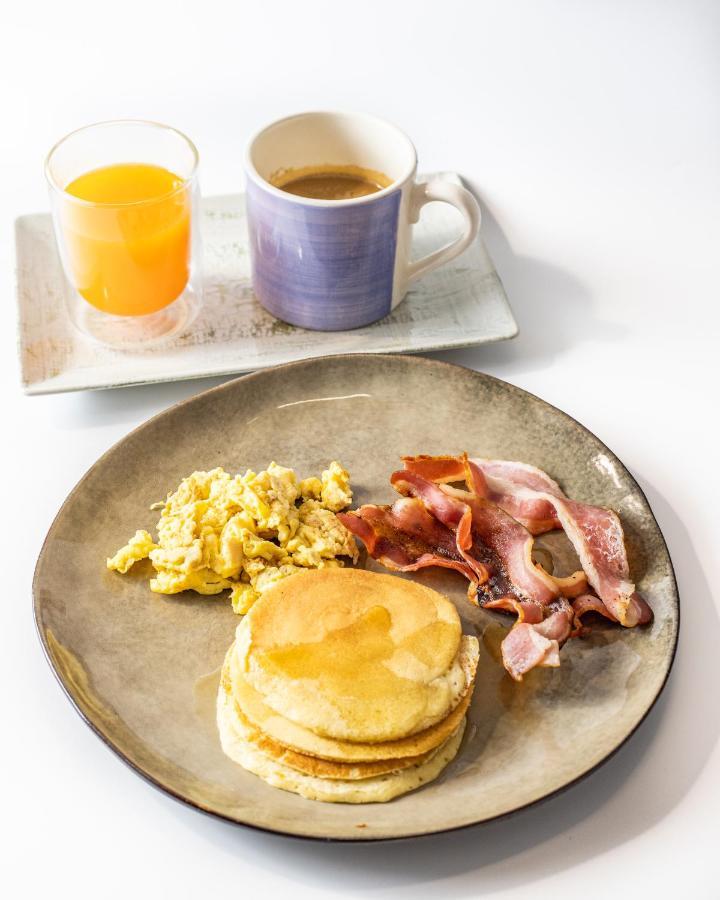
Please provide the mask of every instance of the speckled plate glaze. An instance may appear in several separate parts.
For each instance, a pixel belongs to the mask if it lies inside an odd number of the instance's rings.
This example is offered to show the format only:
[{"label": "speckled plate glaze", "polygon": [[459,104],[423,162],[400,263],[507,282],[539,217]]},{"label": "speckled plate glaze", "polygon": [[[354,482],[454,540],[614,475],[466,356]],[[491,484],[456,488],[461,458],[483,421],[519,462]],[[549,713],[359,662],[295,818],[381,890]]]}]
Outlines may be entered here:
[{"label": "speckled plate glaze", "polygon": [[[642,491],[619,460],[600,441],[570,417],[528,393],[489,376],[436,361],[400,356],[341,356],[299,362],[245,376],[180,403],[135,430],[100,459],[72,492],[53,523],[38,561],[34,584],[35,615],[43,647],[67,696],[94,731],[137,772],[174,797],[230,821],[295,836],[344,840],[377,840],[444,831],[489,820],[522,809],[575,783],[609,757],[637,728],[661,692],[671,666],[678,634],[678,593],[665,542]],[[310,475],[336,457],[351,470],[357,502],[388,502],[394,496],[387,479],[402,453],[455,453],[464,450],[483,456],[523,460],[547,470],[573,498],[616,508],[625,526],[633,575],[656,615],[649,629],[629,629],[598,624],[589,639],[568,642],[558,670],[535,670],[519,685],[503,673],[497,649],[510,620],[472,607],[464,600],[466,581],[445,569],[411,576],[450,595],[463,617],[465,630],[481,637],[481,659],[469,726],[458,757],[436,782],[387,804],[355,806],[316,803],[270,787],[232,763],[222,754],[214,723],[214,700],[219,668],[238,622],[226,599],[152,595],[141,565],[127,577],[106,571],[104,559],[140,527],[153,527],[157,516],[147,508],[192,471],[221,465],[232,471],[262,468],[272,459]],[[549,538],[562,567],[573,563],[563,537]]]}]

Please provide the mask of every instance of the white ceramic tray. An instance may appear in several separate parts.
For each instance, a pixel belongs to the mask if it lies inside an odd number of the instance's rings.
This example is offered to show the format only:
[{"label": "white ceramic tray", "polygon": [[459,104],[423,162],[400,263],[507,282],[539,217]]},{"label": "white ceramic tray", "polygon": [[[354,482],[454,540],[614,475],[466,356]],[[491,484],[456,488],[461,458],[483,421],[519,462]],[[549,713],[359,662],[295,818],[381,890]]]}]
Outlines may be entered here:
[{"label": "white ceramic tray", "polygon": [[[407,297],[390,316],[368,327],[346,332],[311,332],[275,320],[257,302],[252,294],[243,194],[208,198],[203,201],[202,222],[205,282],[203,310],[188,331],[166,343],[143,350],[121,351],[85,339],[70,323],[64,305],[64,278],[56,250],[49,214],[23,216],[16,221],[17,297],[19,312],[19,345],[23,386],[29,395],[130,385],[245,372],[310,357],[357,352],[416,352],[463,347],[512,338],[517,334],[517,326],[499,278],[481,238],[455,260],[414,284]],[[446,204],[429,204],[414,232],[414,255],[420,256],[450,241],[458,231],[457,213]]]}]

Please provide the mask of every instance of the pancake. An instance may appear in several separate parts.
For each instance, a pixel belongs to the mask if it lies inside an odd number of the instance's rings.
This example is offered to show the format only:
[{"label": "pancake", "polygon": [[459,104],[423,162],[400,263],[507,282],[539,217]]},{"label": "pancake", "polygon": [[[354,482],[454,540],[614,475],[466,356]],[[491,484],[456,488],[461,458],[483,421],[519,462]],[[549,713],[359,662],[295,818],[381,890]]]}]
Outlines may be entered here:
[{"label": "pancake", "polygon": [[345,780],[359,780],[400,771],[425,762],[434,754],[436,748],[417,756],[365,762],[336,762],[301,753],[283,746],[275,741],[249,722],[234,702],[232,687],[227,659],[221,677],[220,691],[225,691],[234,707],[227,713],[231,721],[231,725],[237,736],[271,759],[288,766],[304,774],[326,779]]},{"label": "pancake", "polygon": [[308,799],[329,802],[358,803],[385,802],[419,787],[435,779],[457,754],[465,727],[465,720],[440,747],[431,753],[428,759],[402,771],[356,780],[329,779],[305,774],[264,754],[260,749],[244,739],[235,728],[231,693],[221,688],[218,694],[217,720],[223,752],[234,761],[272,786],[298,794]]},{"label": "pancake", "polygon": [[323,737],[281,716],[265,704],[261,695],[248,684],[241,671],[234,645],[228,651],[225,666],[233,692],[237,712],[266,737],[287,749],[326,760],[341,762],[365,762],[421,756],[436,748],[455,731],[464,717],[471,700],[475,673],[478,662],[479,646],[476,637],[462,635],[459,656],[467,686],[458,703],[442,721],[419,733],[393,741],[366,744],[335,740]]},{"label": "pancake", "polygon": [[263,698],[265,704],[285,718],[324,737],[353,742],[393,741],[423,731],[448,716],[468,686],[458,657],[461,635],[460,619],[454,606],[445,596],[422,585],[398,577],[359,570],[330,568],[290,576],[269,589],[254,605],[237,631],[237,649],[244,678]]}]

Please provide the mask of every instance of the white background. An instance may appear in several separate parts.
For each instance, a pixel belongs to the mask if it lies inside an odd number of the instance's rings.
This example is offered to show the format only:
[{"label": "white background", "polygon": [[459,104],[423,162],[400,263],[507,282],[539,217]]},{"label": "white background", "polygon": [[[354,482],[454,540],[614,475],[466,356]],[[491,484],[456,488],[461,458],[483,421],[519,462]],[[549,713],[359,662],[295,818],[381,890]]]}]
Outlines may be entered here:
[{"label": "white background", "polygon": [[[297,2],[23,2],[3,3],[0,14],[0,276],[2,280],[2,601],[2,780],[0,885],[6,897],[392,897],[636,897],[720,897],[718,834],[720,755],[717,466],[720,333],[720,5],[708,2],[365,2],[360,4]],[[48,208],[41,168],[43,154],[62,133],[95,120],[133,116],[170,122],[190,134],[200,147],[205,194],[241,189],[241,149],[255,127],[284,113],[321,107],[369,110],[393,120],[415,139],[423,169],[455,168],[467,178],[484,204],[484,233],[519,321],[522,335],[510,343],[442,356],[490,372],[542,396],[588,425],[624,460],[646,490],[669,544],[681,588],[683,615],[678,658],[668,689],[644,725],[614,759],[580,786],[538,808],[504,822],[438,838],[379,846],[329,846],[258,834],[203,817],[152,790],[110,754],[73,713],[42,657],[31,618],[30,577],[44,534],[66,494],[97,456],[145,418],[208,386],[209,381],[42,398],[23,398],[15,359],[12,220],[16,215]]]}]

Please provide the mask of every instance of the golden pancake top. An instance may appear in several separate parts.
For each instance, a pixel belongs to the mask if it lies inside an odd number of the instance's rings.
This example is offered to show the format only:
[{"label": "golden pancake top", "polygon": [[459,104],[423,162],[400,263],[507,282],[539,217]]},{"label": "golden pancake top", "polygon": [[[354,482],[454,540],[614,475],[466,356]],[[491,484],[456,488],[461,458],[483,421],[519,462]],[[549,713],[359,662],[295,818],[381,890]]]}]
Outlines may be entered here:
[{"label": "golden pancake top", "polygon": [[267,705],[287,718],[323,736],[351,741],[383,741],[401,738],[426,728],[445,717],[466,685],[457,658],[461,634],[460,620],[453,604],[441,594],[419,584],[395,576],[381,575],[361,570],[326,569],[299,574],[279,582],[257,602],[238,629],[237,646],[245,678],[262,696]]}]

